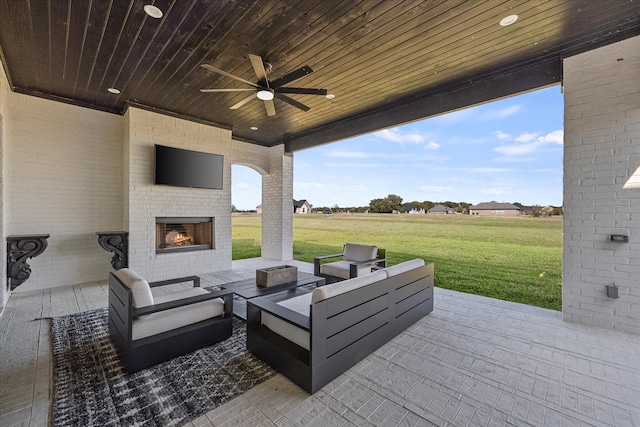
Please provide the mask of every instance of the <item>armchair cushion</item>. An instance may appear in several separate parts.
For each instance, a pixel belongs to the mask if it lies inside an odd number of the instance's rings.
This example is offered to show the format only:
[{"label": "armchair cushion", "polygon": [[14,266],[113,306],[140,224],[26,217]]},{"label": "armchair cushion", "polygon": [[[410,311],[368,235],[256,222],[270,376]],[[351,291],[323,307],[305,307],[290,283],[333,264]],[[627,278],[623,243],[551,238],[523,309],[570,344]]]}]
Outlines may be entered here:
[{"label": "armchair cushion", "polygon": [[[220,298],[214,299],[141,316],[132,322],[132,339],[135,340],[151,336],[222,315],[224,311],[224,301]],[[207,290],[200,288],[191,288],[155,297],[156,304],[164,303],[201,295],[205,295],[209,293]]]},{"label": "armchair cushion", "polygon": [[135,308],[140,308],[152,305],[154,304],[154,300],[149,283],[135,272],[127,268],[123,268],[116,271],[114,274],[123,284],[131,290],[133,299],[133,304]]},{"label": "armchair cushion", "polygon": [[378,248],[375,246],[359,244],[351,243],[345,243],[343,251],[343,257],[345,261],[361,261],[374,260],[377,258]]},{"label": "armchair cushion", "polygon": [[[350,279],[350,266],[353,261],[348,261],[338,261],[320,265],[320,273],[331,276],[339,277],[343,279]],[[372,268],[372,264],[365,264],[357,266],[357,276],[362,276],[370,273]]]}]

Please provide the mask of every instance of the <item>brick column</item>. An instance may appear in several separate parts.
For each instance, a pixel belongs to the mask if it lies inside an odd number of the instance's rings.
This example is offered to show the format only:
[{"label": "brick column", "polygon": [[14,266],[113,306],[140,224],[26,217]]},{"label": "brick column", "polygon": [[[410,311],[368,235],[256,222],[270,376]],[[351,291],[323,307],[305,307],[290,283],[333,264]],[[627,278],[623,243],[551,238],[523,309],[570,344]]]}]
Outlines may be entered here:
[{"label": "brick column", "polygon": [[262,207],[262,258],[286,261],[292,259],[293,253],[292,229],[293,225],[293,154],[284,152],[284,145],[269,148],[269,173],[263,176]]},{"label": "brick column", "polygon": [[[566,320],[640,334],[640,189],[625,189],[624,185],[640,164],[640,37],[636,37],[565,59],[563,80],[565,97],[564,212],[563,291],[563,318]],[[619,298],[615,299],[607,296],[607,286],[617,286]],[[628,236],[628,242],[609,241],[611,235]]]}]

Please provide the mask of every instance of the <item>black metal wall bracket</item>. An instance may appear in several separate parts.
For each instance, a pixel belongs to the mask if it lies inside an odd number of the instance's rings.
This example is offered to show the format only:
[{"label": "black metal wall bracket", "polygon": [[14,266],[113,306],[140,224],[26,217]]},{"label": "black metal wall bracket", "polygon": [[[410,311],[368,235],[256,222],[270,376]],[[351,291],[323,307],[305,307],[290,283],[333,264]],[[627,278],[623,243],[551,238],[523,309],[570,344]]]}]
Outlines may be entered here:
[{"label": "black metal wall bracket", "polygon": [[106,250],[114,253],[111,262],[112,267],[116,270],[128,267],[128,232],[124,231],[112,231],[110,232],[95,232],[98,236],[98,242],[101,247]]},{"label": "black metal wall bracket", "polygon": [[13,290],[18,286],[26,281],[31,276],[31,269],[27,261],[28,258],[33,258],[44,252],[48,245],[47,239],[50,237],[50,234],[39,234],[37,235],[16,235],[7,237],[7,278],[10,282],[10,289]]}]

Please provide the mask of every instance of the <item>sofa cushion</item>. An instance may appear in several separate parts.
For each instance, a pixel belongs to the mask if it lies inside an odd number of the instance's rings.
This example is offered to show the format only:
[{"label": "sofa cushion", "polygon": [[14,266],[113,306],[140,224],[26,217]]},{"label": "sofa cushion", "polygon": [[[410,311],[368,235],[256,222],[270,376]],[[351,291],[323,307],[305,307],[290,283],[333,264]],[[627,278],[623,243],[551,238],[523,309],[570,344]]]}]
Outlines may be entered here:
[{"label": "sofa cushion", "polygon": [[372,260],[376,259],[378,250],[377,246],[366,245],[351,243],[347,243],[344,245],[343,256],[344,260],[349,261],[363,261]]},{"label": "sofa cushion", "polygon": [[261,317],[261,323],[270,330],[296,344],[306,350],[310,350],[310,336],[309,332],[268,313],[263,311]]},{"label": "sofa cushion", "polygon": [[[320,265],[320,273],[323,274],[342,278],[343,279],[350,279],[350,264],[354,261],[338,261],[336,262],[328,263]],[[362,276],[371,273],[371,269],[373,264],[374,263],[357,266],[357,276]]]},{"label": "sofa cushion", "polygon": [[387,274],[382,270],[378,270],[369,274],[334,283],[314,289],[311,302],[313,303],[345,293],[387,278]]},{"label": "sofa cushion", "polygon": [[[261,314],[261,323],[272,331],[307,350],[310,350],[310,336],[309,332],[264,311]],[[303,295],[285,300],[277,303],[279,305],[296,312],[304,316],[309,317],[310,313],[310,308],[312,293],[308,293]]]},{"label": "sofa cushion", "polygon": [[[142,316],[134,320],[132,324],[132,339],[135,340],[151,336],[222,315],[224,311],[224,301],[220,298],[209,300]],[[207,290],[195,287],[168,294],[160,295],[155,298],[157,304],[201,295],[205,295],[209,293]]]},{"label": "sofa cushion", "polygon": [[116,271],[114,274],[123,284],[131,290],[132,294],[134,307],[139,308],[149,306],[154,304],[154,299],[148,282],[132,270],[127,268],[123,268]]},{"label": "sofa cushion", "polygon": [[399,274],[403,273],[407,271],[421,267],[425,265],[425,261],[420,258],[411,260],[383,269],[387,274],[387,277],[392,277]]}]

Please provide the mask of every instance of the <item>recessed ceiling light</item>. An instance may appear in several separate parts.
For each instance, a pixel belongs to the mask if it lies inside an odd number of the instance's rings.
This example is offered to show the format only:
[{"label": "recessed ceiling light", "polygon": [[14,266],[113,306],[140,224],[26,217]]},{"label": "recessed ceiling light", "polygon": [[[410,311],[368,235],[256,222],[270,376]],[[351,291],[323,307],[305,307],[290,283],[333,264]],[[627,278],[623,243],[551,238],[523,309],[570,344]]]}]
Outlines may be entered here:
[{"label": "recessed ceiling light", "polygon": [[334,99],[335,97],[335,95],[334,94],[330,94],[330,93],[326,95],[326,98],[329,99]]},{"label": "recessed ceiling light", "polygon": [[514,14],[512,15],[507,16],[500,21],[500,25],[503,26],[508,26],[516,22],[518,18],[518,15]]},{"label": "recessed ceiling light", "polygon": [[254,130],[258,130],[258,127],[255,126],[251,126],[250,129],[256,131]]},{"label": "recessed ceiling light", "polygon": [[153,18],[157,19],[162,18],[163,14],[163,12],[157,7],[153,5],[149,4],[148,4],[143,7],[146,14]]},{"label": "recessed ceiling light", "polygon": [[111,87],[107,89],[108,91],[109,92],[113,94],[119,94],[122,92],[116,88],[112,87]]}]

